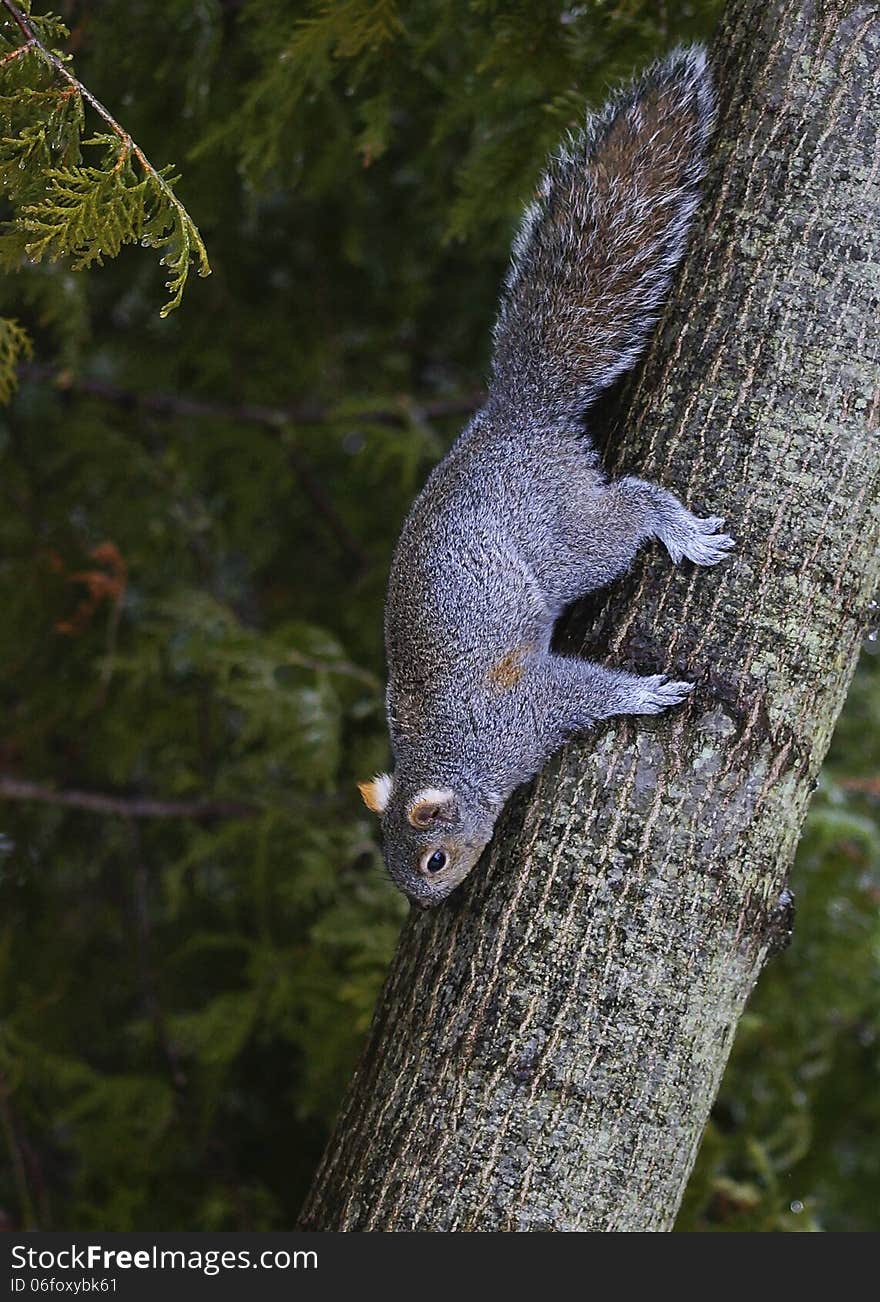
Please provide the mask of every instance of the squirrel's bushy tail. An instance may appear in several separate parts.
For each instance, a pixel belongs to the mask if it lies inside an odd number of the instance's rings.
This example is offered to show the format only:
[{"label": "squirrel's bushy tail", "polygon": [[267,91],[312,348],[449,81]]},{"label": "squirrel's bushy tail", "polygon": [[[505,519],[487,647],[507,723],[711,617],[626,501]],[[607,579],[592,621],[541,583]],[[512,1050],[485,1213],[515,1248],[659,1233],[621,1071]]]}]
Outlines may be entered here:
[{"label": "squirrel's bushy tail", "polygon": [[565,424],[581,416],[597,394],[636,362],[683,251],[704,168],[703,157],[713,120],[714,100],[704,49],[698,46],[677,49],[619,92],[552,159],[513,246],[512,262],[495,329],[489,409]]}]

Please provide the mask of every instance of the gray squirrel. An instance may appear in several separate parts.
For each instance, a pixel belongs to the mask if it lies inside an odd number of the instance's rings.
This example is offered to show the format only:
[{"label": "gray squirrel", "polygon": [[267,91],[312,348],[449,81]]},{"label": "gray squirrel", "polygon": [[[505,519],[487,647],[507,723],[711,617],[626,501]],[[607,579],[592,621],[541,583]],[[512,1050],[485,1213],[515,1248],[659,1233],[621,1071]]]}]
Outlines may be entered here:
[{"label": "gray squirrel", "polygon": [[668,490],[633,477],[609,483],[584,429],[584,414],[603,389],[636,363],[685,246],[714,115],[713,91],[702,47],[678,48],[620,91],[551,160],[515,241],[497,322],[488,398],[429,478],[407,517],[393,558],[386,600],[387,713],[395,770],[358,785],[368,807],[380,815],[384,855],[392,879],[416,906],[428,907],[444,900],[475,866],[512,791],[532,777],[565,739],[613,715],[657,713],[686,699],[693,684],[637,675],[550,651],[554,624],[566,606],[627,572],[641,543],[657,537],[673,560],[715,566],[734,546],[719,517],[697,518]]}]

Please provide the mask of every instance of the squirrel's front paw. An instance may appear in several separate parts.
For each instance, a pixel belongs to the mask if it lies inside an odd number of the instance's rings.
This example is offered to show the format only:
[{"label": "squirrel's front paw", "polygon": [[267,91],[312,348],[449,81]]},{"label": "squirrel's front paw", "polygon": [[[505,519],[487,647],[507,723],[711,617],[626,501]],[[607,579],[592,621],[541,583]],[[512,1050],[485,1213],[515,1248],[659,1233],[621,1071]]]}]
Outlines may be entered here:
[{"label": "squirrel's front paw", "polygon": [[656,714],[685,700],[694,691],[694,684],[680,681],[669,681],[665,675],[661,674],[639,679],[639,688],[629,709],[630,714]]}]

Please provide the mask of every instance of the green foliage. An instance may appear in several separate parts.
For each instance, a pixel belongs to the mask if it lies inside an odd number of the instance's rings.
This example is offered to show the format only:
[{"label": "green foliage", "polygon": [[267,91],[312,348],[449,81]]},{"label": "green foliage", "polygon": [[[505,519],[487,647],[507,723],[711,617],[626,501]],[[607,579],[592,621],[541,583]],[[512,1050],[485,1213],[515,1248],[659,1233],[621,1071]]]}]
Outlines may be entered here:
[{"label": "green foliage", "polygon": [[[132,163],[133,149],[113,135],[101,134],[80,143],[104,150],[102,166],[47,167],[43,170],[45,196],[37,202],[22,204],[11,230],[0,238],[0,261],[7,269],[16,270],[24,256],[33,262],[70,256],[73,270],[80,270],[118,255],[123,245],[133,243],[166,250],[160,261],[171,273],[166,285],[172,296],[159,313],[163,317],[180,304],[192,257],[197,259],[201,276],[210,273],[206,250],[196,227],[174,196],[172,186],[178,178],[169,176],[169,167],[157,172],[150,169],[138,176]],[[22,144],[23,136],[13,143]]]},{"label": "green foliage", "polygon": [[[585,98],[654,56],[673,36],[682,39],[705,34],[719,5],[715,0],[659,7],[640,0],[613,9],[600,2],[574,10],[561,3],[496,3],[492,0],[398,6],[390,0],[327,0],[293,23],[286,0],[245,0],[240,22],[257,64],[232,112],[208,133],[206,147],[223,144],[236,155],[245,178],[256,187],[277,184],[292,172],[307,193],[323,193],[338,186],[340,168],[350,176],[354,164],[366,168],[396,148],[403,135],[421,143],[412,164],[418,169],[422,158],[452,158],[453,203],[448,202],[448,179],[441,172],[442,212],[438,213],[443,238],[498,236],[490,224],[520,209],[526,184],[567,129],[579,123]],[[423,212],[441,197],[431,193],[430,170],[421,166],[419,203]]]},{"label": "green foliage", "polygon": [[33,348],[28,334],[15,319],[0,318],[0,402],[4,403],[8,401],[17,386],[17,375],[16,368],[20,359],[32,356]]},{"label": "green foliage", "polygon": [[[117,256],[124,245],[133,243],[164,250],[160,263],[168,269],[170,298],[159,314],[164,316],[179,305],[193,259],[202,277],[211,273],[206,250],[196,225],[175,195],[171,168],[154,169],[140,148],[74,76],[60,47],[70,34],[62,22],[51,15],[34,15],[29,2],[17,5],[23,21],[33,35],[30,39],[5,9],[0,18],[0,186],[13,214],[0,238],[0,265],[13,272],[24,264],[69,257],[75,271]],[[112,130],[83,139],[87,104]],[[100,149],[99,165],[83,165],[81,150],[85,145]]]},{"label": "green foliage", "polygon": [[[261,181],[273,168],[284,167],[289,153],[290,131],[296,130],[303,99],[313,102],[325,95],[336,74],[335,60],[351,61],[353,84],[359,83],[376,64],[384,63],[389,43],[403,34],[395,0],[328,0],[308,16],[289,24],[285,11],[290,8],[275,0],[252,0],[243,6],[242,21],[254,35],[254,45],[263,65],[260,73],[249,85],[239,114],[217,133],[219,137],[228,132],[241,142],[242,165],[248,176]],[[367,99],[364,109],[376,156],[384,150],[388,113],[378,108],[376,100]]]},{"label": "green foliage", "polygon": [[[0,803],[0,1225],[104,1229],[275,1229],[291,1225],[360,1046],[405,906],[384,878],[373,826],[354,783],[387,763],[382,704],[381,604],[390,551],[411,496],[461,422],[425,413],[478,390],[512,226],[549,146],[614,79],[675,41],[707,33],[718,5],[514,3],[247,0],[104,0],[100,7],[65,3],[78,74],[103,103],[116,107],[146,156],[186,159],[186,188],[209,241],[215,274],[166,321],[152,314],[153,270],[133,246],[159,240],[173,280],[198,244],[114,132],[85,149],[81,103],[33,52],[0,64],[0,164],[8,198],[5,250],[22,272],[0,284],[0,383],[9,384],[25,330],[36,348],[13,402],[0,416],[1,773],[52,787],[166,801],[247,801],[250,817],[127,819],[54,804]],[[683,1227],[703,1230],[876,1229],[877,1186],[865,1137],[875,1127],[877,933],[868,907],[877,888],[877,797],[846,784],[879,771],[880,682],[863,670],[794,876],[801,912],[792,949],[768,969],[742,1033],[692,1188]],[[60,50],[68,39],[57,21],[31,15],[46,46]],[[106,399],[126,392],[167,395],[162,409]],[[2,12],[0,59],[22,43]],[[98,275],[72,271],[119,253]],[[34,265],[24,245],[45,240],[43,261]],[[251,404],[279,414],[254,421]]]}]

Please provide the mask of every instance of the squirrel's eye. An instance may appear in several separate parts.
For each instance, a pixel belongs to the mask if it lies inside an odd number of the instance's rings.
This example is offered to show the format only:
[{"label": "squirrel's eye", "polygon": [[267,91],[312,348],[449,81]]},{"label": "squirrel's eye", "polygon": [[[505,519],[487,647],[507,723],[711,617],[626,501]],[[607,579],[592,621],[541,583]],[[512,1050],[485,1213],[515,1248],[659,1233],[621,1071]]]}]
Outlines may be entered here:
[{"label": "squirrel's eye", "polygon": [[425,871],[432,874],[442,871],[446,866],[449,858],[443,850],[436,850],[423,861]]}]

